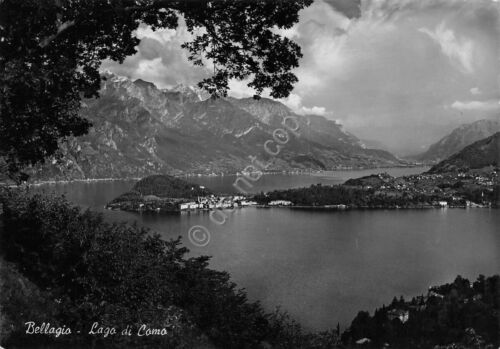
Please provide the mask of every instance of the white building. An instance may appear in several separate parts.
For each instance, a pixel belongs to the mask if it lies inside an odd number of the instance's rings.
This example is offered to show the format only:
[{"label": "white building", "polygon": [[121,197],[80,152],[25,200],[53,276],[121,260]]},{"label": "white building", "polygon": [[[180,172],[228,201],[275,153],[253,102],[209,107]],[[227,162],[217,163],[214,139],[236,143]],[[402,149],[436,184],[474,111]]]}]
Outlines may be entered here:
[{"label": "white building", "polygon": [[198,204],[194,202],[189,202],[185,203],[181,203],[180,206],[180,210],[185,210],[198,208]]},{"label": "white building", "polygon": [[273,206],[288,206],[292,205],[292,203],[291,201],[283,200],[275,200],[268,203],[270,204],[268,205]]}]

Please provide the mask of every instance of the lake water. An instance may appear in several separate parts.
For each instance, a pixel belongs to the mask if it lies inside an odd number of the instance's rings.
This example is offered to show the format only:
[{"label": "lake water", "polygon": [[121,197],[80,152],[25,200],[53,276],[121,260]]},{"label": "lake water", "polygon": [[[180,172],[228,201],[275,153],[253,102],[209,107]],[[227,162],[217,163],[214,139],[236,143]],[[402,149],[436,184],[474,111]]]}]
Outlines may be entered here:
[{"label": "lake water", "polygon": [[[212,255],[212,268],[229,271],[235,282],[246,289],[252,300],[260,300],[268,311],[279,305],[309,329],[334,328],[339,321],[343,328],[347,326],[359,310],[370,310],[390,302],[394,296],[413,296],[425,293],[429,286],[452,281],[457,274],[474,279],[479,273],[489,275],[500,272],[500,235],[497,231],[500,224],[499,210],[490,209],[357,210],[345,211],[316,211],[279,208],[268,209],[246,208],[230,213],[222,226],[211,222],[208,213],[169,215],[150,213],[135,213],[102,210],[104,204],[132,187],[134,181],[86,182],[40,186],[36,189],[65,193],[69,201],[104,212],[106,219],[112,221],[136,221],[155,230],[166,238],[181,236],[193,255]],[[332,172],[319,175],[275,175],[265,176],[255,183],[253,191],[305,186],[316,183],[337,184],[350,178],[363,176],[375,172],[388,172],[395,175],[423,172],[423,168]],[[188,179],[217,191],[230,192],[235,177],[197,177]],[[195,225],[205,226],[210,235],[210,243],[204,247],[193,246],[188,239],[188,230]]]}]

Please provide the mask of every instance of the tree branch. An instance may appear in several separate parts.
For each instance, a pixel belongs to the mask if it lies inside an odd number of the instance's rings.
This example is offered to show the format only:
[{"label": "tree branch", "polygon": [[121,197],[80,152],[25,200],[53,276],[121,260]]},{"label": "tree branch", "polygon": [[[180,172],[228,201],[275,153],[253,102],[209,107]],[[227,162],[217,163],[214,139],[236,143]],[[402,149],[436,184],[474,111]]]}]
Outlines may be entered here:
[{"label": "tree branch", "polygon": [[[127,2],[131,5],[122,8],[121,11],[126,12],[135,12],[133,11],[141,12],[153,9],[170,8],[176,10],[175,6],[172,5],[180,2],[177,0],[159,0],[155,1],[151,4],[147,5],[142,5],[135,0],[131,0]],[[76,20],[71,20],[62,23],[58,25],[56,33],[45,38],[41,41],[40,45],[41,49],[46,47],[59,36],[67,30],[72,27],[76,25]],[[114,8],[110,8],[105,12],[114,12],[121,10]],[[59,21],[62,16],[58,12],[57,16]],[[187,0],[195,2],[197,0]],[[126,3],[127,1],[122,2]]]},{"label": "tree branch", "polygon": [[44,38],[40,44],[40,47],[44,48],[47,46],[62,33],[68,29],[76,24],[76,20],[72,20],[64,22],[62,24],[58,26],[57,31],[56,33],[45,38]]}]

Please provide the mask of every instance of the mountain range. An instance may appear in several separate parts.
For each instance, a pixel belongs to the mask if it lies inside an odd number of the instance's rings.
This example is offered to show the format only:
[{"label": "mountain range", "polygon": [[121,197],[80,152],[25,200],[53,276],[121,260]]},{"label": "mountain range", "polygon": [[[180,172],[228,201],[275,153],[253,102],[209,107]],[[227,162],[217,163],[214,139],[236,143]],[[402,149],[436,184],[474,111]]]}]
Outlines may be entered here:
[{"label": "mountain range", "polygon": [[461,170],[474,169],[478,169],[490,166],[498,167],[500,160],[500,132],[498,132],[493,135],[467,146],[462,150],[432,167],[429,171],[429,173],[434,173],[453,172]]},{"label": "mountain range", "polygon": [[[73,179],[142,177],[153,174],[220,173],[238,173],[251,163],[250,155],[267,164],[267,170],[362,168],[406,165],[403,161],[384,150],[367,149],[357,137],[345,131],[341,125],[320,115],[297,115],[280,102],[264,98],[259,99],[211,98],[197,88],[179,85],[172,89],[159,89],[152,83],[141,80],[134,81],[105,72],[99,98],[84,100],[79,114],[91,121],[93,126],[87,135],[69,139],[61,144],[61,154],[40,167],[32,170],[32,177],[41,180],[62,180]],[[285,116],[293,116],[288,121],[289,128],[297,128],[296,132],[287,131],[287,136],[279,139],[282,143],[279,154],[271,156],[264,149],[265,141],[272,140],[268,147],[275,152],[277,144],[272,134],[279,128],[285,128],[281,124]]]},{"label": "mountain range", "polygon": [[500,131],[500,121],[484,119],[468,124],[461,125],[455,129],[449,134],[430,146],[426,152],[417,156],[413,157],[416,160],[424,162],[437,162],[447,158],[463,149],[467,146],[475,142],[486,138]]}]

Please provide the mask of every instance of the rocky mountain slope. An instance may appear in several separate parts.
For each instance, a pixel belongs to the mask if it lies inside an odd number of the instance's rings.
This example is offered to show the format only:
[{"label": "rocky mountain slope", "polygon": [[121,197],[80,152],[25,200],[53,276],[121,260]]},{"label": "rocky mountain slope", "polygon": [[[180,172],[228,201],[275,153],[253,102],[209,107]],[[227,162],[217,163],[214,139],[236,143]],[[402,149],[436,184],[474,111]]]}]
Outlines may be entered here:
[{"label": "rocky mountain slope", "polygon": [[468,124],[462,125],[455,129],[448,135],[429,147],[429,149],[424,153],[416,156],[416,160],[428,162],[439,161],[447,158],[461,150],[465,147],[477,141],[488,137],[500,131],[500,120],[481,120]]},{"label": "rocky mountain slope", "polygon": [[432,167],[429,171],[429,173],[438,173],[449,172],[466,169],[476,169],[491,166],[499,167],[500,158],[500,132],[498,132],[493,135],[485,139],[476,142],[466,147],[461,151]]},{"label": "rocky mountain slope", "polygon": [[[373,149],[364,149],[359,139],[343,130],[341,125],[317,115],[303,116],[297,115],[281,103],[263,98],[259,100],[227,98],[214,100],[192,87],[178,86],[172,90],[159,89],[154,84],[141,80],[132,81],[106,72],[99,99],[84,100],[80,114],[92,121],[93,127],[88,135],[70,139],[63,144],[60,159],[53,159],[41,168],[32,171],[35,179],[72,179],[141,177],[152,174],[165,173],[171,174],[188,173],[235,173],[243,170],[251,163],[250,156],[254,156],[263,163],[269,164],[267,170],[285,170],[306,168],[319,169],[332,169],[346,167],[358,168],[403,165],[401,161],[386,151]],[[288,137],[280,139],[284,143],[276,156],[269,155],[264,149],[265,141],[272,140],[268,147],[275,153],[278,144],[273,140],[273,132],[278,128],[283,128],[281,122],[285,116],[294,116],[298,122],[297,126],[292,119],[288,120],[289,129],[299,127],[295,133],[288,132]]]}]

